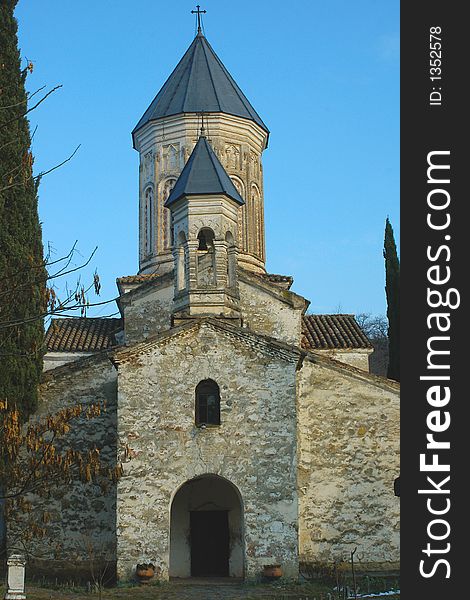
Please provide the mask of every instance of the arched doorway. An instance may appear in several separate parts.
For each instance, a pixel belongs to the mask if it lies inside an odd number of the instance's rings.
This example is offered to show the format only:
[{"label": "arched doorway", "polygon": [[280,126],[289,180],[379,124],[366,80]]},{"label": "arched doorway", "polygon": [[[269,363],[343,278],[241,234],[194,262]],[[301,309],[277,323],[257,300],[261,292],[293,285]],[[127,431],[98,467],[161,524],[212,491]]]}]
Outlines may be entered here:
[{"label": "arched doorway", "polygon": [[178,489],[171,504],[170,529],[170,577],[244,577],[243,508],[239,491],[231,482],[217,475],[207,474],[189,480]]}]

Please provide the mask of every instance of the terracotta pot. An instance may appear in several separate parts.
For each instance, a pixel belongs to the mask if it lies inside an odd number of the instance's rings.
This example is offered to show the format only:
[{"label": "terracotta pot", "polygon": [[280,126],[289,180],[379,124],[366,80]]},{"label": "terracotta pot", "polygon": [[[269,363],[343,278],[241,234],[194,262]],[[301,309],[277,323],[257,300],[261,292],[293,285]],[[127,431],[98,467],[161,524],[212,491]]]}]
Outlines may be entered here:
[{"label": "terracotta pot", "polygon": [[150,563],[148,564],[138,564],[136,567],[136,576],[140,584],[141,583],[148,583],[153,577],[155,573],[155,566]]},{"label": "terracotta pot", "polygon": [[263,569],[263,576],[267,578],[278,578],[282,576],[282,570],[281,565],[277,564],[273,565],[265,565]]}]

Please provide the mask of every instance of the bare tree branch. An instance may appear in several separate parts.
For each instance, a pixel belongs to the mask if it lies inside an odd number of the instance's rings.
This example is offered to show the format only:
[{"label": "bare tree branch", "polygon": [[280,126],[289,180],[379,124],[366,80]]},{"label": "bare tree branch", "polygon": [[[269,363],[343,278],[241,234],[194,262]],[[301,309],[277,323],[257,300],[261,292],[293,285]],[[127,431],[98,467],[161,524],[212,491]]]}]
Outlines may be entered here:
[{"label": "bare tree branch", "polygon": [[61,85],[57,85],[43,96],[35,105],[28,109],[23,113],[12,118],[0,124],[0,128],[4,128],[11,123],[22,118],[35,109],[43,102],[53,93],[63,86]]},{"label": "bare tree branch", "polygon": [[71,160],[80,148],[81,144],[79,144],[75,149],[71,155],[66,159],[60,163],[49,169],[45,171],[43,171],[33,178],[39,182],[41,178],[59,168]]}]

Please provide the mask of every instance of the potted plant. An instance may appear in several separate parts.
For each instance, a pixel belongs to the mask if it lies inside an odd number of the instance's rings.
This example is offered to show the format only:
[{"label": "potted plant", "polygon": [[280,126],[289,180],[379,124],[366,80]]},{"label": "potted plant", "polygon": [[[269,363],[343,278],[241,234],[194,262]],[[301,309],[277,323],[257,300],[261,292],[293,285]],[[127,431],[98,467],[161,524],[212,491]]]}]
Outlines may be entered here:
[{"label": "potted plant", "polygon": [[142,564],[137,564],[136,569],[136,576],[139,583],[147,583],[154,577],[155,571],[155,566],[151,563],[140,563]]},{"label": "potted plant", "polygon": [[264,565],[263,570],[263,576],[268,579],[276,579],[281,577],[282,575],[282,569],[280,564],[271,564],[267,565]]}]

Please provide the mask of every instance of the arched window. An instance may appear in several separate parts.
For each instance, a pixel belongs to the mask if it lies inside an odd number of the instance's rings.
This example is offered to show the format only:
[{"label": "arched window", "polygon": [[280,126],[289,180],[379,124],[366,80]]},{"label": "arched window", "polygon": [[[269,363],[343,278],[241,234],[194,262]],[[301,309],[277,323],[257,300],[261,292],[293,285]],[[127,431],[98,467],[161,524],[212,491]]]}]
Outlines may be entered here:
[{"label": "arched window", "polygon": [[200,381],[196,388],[195,397],[195,422],[197,426],[206,425],[220,425],[220,394],[219,387],[216,382],[210,379]]},{"label": "arched window", "polygon": [[169,209],[164,207],[164,205],[168,197],[176,182],[176,179],[170,178],[165,181],[162,186],[161,191],[162,229],[162,245],[164,250],[170,249],[174,244],[173,235],[172,218]]},{"label": "arched window", "polygon": [[[240,206],[238,210],[238,246],[241,251],[246,250],[245,236],[246,230],[246,204]],[[245,194],[243,181],[235,175],[229,175],[235,187],[239,193],[241,197],[245,200]]]},{"label": "arched window", "polygon": [[176,278],[177,282],[177,286],[178,292],[186,288],[186,260],[185,251],[186,237],[183,231],[180,231],[178,235],[177,261],[176,263],[177,276]]},{"label": "arched window", "polygon": [[153,191],[152,187],[148,187],[145,192],[145,211],[144,215],[145,223],[145,256],[151,255],[153,247]]},{"label": "arched window", "polygon": [[256,184],[252,184],[251,189],[252,226],[253,242],[253,250],[255,254],[260,257],[262,253],[261,245],[262,247],[261,238],[262,233],[261,230],[261,221],[260,216],[261,210],[260,193],[258,188]]}]

